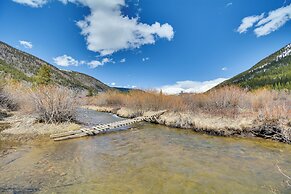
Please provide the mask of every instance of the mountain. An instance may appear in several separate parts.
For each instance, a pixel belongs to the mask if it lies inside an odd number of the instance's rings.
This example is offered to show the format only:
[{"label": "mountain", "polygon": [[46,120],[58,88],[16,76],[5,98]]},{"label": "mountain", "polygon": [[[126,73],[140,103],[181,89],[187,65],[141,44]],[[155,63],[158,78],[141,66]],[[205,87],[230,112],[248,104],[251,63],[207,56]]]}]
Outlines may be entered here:
[{"label": "mountain", "polygon": [[130,88],[116,87],[114,87],[115,89],[121,92],[126,92],[124,93],[129,92],[135,89]]},{"label": "mountain", "polygon": [[73,88],[81,90],[88,90],[96,92],[103,92],[111,89],[110,87],[98,80],[92,77],[78,72],[61,70],[54,66],[36,57],[24,52],[12,47],[5,43],[0,41],[0,77],[11,77],[18,80],[22,81],[33,82],[33,77],[37,72],[42,65],[47,65],[51,67],[51,73],[52,77],[51,78],[53,83],[67,87]]},{"label": "mountain", "polygon": [[218,85],[218,87],[228,85],[237,85],[246,88],[255,89],[265,87],[276,89],[286,89],[291,90],[291,44],[289,44],[284,47],[276,52],[265,58],[248,70],[235,76],[232,78]]}]

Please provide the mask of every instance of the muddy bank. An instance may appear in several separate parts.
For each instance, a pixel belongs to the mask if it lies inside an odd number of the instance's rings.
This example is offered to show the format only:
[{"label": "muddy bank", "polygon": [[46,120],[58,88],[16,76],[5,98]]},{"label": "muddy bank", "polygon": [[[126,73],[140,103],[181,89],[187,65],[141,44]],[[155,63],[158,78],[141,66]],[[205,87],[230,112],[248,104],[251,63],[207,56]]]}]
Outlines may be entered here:
[{"label": "muddy bank", "polygon": [[[176,128],[189,129],[199,132],[205,133],[210,135],[232,137],[259,137],[267,139],[271,139],[277,141],[291,144],[291,127],[290,121],[286,120],[277,120],[261,121],[256,118],[248,117],[244,117],[234,118],[215,116],[203,114],[196,114],[189,112],[180,113],[178,112],[169,112],[171,111],[165,113],[159,117],[152,120],[147,120],[150,122]],[[97,106],[84,106],[84,108],[95,110],[101,112],[106,112],[113,113],[121,117],[130,118],[147,114],[151,112],[136,111],[126,108],[101,107]]]}]

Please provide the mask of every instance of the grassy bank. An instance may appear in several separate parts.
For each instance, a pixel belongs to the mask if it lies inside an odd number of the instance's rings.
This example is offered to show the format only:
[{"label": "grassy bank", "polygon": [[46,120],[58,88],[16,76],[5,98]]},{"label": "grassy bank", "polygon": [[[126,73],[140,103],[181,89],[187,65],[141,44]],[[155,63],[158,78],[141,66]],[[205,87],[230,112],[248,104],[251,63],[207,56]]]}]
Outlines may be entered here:
[{"label": "grassy bank", "polygon": [[191,129],[213,135],[228,136],[254,136],[266,138],[287,143],[291,143],[291,130],[290,126],[291,110],[291,97],[290,92],[285,91],[259,90],[250,92],[236,87],[225,87],[202,94],[167,95],[151,91],[147,92],[137,91],[126,93],[111,92],[98,95],[87,99],[87,108],[94,109],[100,111],[111,112],[123,117],[134,117],[142,115],[149,111],[154,111],[167,109],[169,111],[158,118],[151,122],[173,127]]},{"label": "grassy bank", "polygon": [[9,80],[5,80],[5,84],[0,85],[0,138],[6,140],[14,139],[21,140],[28,140],[42,136],[49,136],[49,134],[79,129],[80,125],[75,123],[76,108],[78,107],[79,103],[76,92],[72,90],[58,86],[48,85],[44,85],[34,86]]},{"label": "grassy bank", "polygon": [[9,81],[0,88],[0,124],[3,123],[3,127],[1,134],[23,135],[28,134],[30,136],[48,134],[63,131],[78,129],[79,125],[74,124],[76,113],[76,108],[81,105],[86,105],[86,107],[95,110],[114,113],[122,117],[126,117],[130,118],[140,116],[152,111],[165,110],[169,110],[165,114],[149,122],[157,123],[172,127],[191,129],[196,131],[219,136],[253,136],[266,138],[287,143],[291,143],[291,124],[290,120],[291,116],[291,96],[290,91],[261,90],[249,91],[236,87],[224,87],[201,94],[192,94],[166,95],[160,92],[150,91],[133,91],[126,93],[111,91],[106,93],[102,93],[92,97],[79,97],[77,92],[63,87],[50,85],[33,86],[22,83]]}]

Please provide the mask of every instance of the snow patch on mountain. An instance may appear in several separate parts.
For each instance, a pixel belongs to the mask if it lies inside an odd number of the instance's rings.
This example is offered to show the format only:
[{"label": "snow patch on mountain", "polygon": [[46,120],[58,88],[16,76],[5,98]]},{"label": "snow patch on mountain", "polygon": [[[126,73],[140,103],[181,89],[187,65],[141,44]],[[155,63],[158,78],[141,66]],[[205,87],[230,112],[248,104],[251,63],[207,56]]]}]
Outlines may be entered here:
[{"label": "snow patch on mountain", "polygon": [[276,61],[277,61],[283,58],[291,55],[291,44],[288,44],[283,50],[281,54],[276,57]]},{"label": "snow patch on mountain", "polygon": [[263,65],[253,69],[247,72],[251,73],[260,69],[262,69],[271,63],[267,63]]}]

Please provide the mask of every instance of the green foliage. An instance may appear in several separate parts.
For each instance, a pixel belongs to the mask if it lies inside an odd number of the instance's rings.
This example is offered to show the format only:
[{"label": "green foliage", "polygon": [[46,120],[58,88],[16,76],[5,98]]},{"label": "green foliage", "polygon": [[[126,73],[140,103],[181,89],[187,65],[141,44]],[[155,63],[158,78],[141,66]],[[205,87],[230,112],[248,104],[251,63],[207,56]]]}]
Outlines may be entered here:
[{"label": "green foliage", "polygon": [[28,82],[31,82],[32,80],[32,78],[27,76],[26,74],[19,70],[15,68],[10,65],[5,63],[4,61],[0,60],[0,72],[4,72],[5,74],[9,74],[11,77],[12,78],[18,81],[20,81],[24,80]]},{"label": "green foliage", "polygon": [[281,53],[282,49],[275,53],[264,59],[250,69],[228,80],[220,85],[230,85],[234,84],[246,88],[252,89],[256,89],[264,87],[279,90],[291,90],[291,56],[284,57],[278,60],[276,57]]},{"label": "green foliage", "polygon": [[256,89],[262,87],[268,87],[270,88],[279,90],[284,89],[289,89],[290,91],[291,73],[291,64],[290,64],[286,66],[279,66],[281,67],[274,66],[270,68],[266,71],[258,72],[253,78],[245,80],[240,82],[239,85],[243,87],[247,87],[252,89]]},{"label": "green foliage", "polygon": [[47,85],[51,83],[51,67],[47,65],[42,65],[39,69],[34,79],[36,84],[41,85]]},{"label": "green foliage", "polygon": [[94,94],[93,89],[89,88],[88,91],[87,97],[92,97]]},{"label": "green foliage", "polygon": [[[78,91],[82,91],[90,89],[93,90],[93,94],[96,94],[100,91],[106,91],[111,89],[110,87],[98,80],[93,77],[81,73],[69,71],[63,71],[57,68],[52,66],[44,61],[36,57],[24,52],[18,50],[0,41],[1,50],[2,54],[2,61],[0,58],[0,79],[3,78],[13,79],[19,81],[24,81],[29,82],[35,84],[55,85],[64,86]],[[40,69],[38,69],[42,66],[46,66]]]}]

